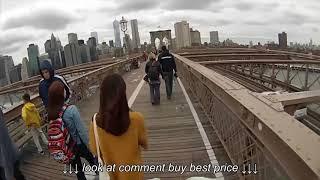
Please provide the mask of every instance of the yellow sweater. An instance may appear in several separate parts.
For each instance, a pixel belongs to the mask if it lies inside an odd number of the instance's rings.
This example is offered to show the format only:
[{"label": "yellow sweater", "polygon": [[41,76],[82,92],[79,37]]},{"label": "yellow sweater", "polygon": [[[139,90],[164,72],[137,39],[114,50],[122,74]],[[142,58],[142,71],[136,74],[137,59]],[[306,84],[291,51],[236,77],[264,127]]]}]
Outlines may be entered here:
[{"label": "yellow sweater", "polygon": [[[121,165],[138,165],[143,163],[141,156],[140,146],[147,150],[147,136],[146,130],[144,124],[144,119],[141,113],[135,112],[130,112],[130,118],[131,122],[127,132],[120,136],[115,136],[109,133],[98,127],[98,135],[99,135],[102,157],[102,158],[107,165],[111,165],[116,164],[115,172],[109,172],[111,180],[143,180],[143,172],[120,172],[118,171]],[[91,151],[96,156],[96,147],[92,122],[90,126],[89,137],[89,143]]]},{"label": "yellow sweater", "polygon": [[33,103],[28,102],[28,103],[25,104],[22,109],[22,113],[21,115],[23,120],[25,121],[26,125],[28,128],[33,127],[39,128],[40,126],[40,121],[41,119],[39,113],[37,109]]}]

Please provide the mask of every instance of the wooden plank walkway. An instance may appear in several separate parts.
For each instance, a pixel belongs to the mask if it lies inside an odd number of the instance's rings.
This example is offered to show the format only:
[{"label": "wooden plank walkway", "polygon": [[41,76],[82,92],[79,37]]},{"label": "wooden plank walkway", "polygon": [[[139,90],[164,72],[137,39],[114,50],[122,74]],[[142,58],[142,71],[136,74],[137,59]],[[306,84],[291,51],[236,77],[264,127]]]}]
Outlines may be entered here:
[{"label": "wooden plank walkway", "polygon": [[[146,126],[148,130],[149,146],[149,150],[143,152],[143,156],[145,164],[152,165],[161,165],[165,164],[166,170],[163,172],[145,173],[145,178],[148,179],[154,178],[169,179],[185,179],[189,177],[203,177],[214,178],[215,176],[213,172],[190,172],[190,165],[207,165],[211,164],[207,151],[193,115],[180,86],[177,81],[174,82],[173,95],[171,100],[167,100],[164,81],[160,86],[161,102],[160,106],[152,106],[149,99],[149,88],[147,84],[143,86],[138,96],[133,105],[133,110],[140,112],[144,115]],[[220,156],[216,158],[221,162],[231,164],[219,140],[205,115],[201,110],[200,106],[195,99],[191,98],[191,101],[200,119],[207,136],[215,154]],[[187,167],[185,173],[177,172],[168,172],[170,163],[177,166],[183,167]],[[233,176],[226,174],[227,179],[233,179]]]},{"label": "wooden plank walkway", "polygon": [[[64,169],[64,165],[60,164],[56,162],[49,156],[47,148],[44,147],[45,153],[44,157],[37,153],[37,149],[34,144],[32,140],[30,141],[23,150],[22,155],[23,163],[22,161],[21,168],[22,170],[28,180],[53,180],[51,179],[60,180],[73,180],[78,178],[73,174],[70,175],[69,173],[65,174],[63,173]],[[88,129],[93,114],[97,112],[99,108],[99,90],[96,93],[86,100],[78,104],[77,105],[81,115],[81,117],[85,124]],[[130,97],[133,92],[142,78],[143,76],[143,68],[139,68],[141,69],[133,70],[128,73],[124,74],[123,78],[125,79],[127,87],[127,97]],[[45,145],[41,146],[45,147]]]},{"label": "wooden plank walkway", "polygon": [[[152,106],[150,102],[148,85],[144,84],[133,104],[133,110],[140,112],[144,115],[149,139],[149,150],[143,152],[143,157],[145,164],[152,165],[167,165],[164,172],[145,173],[145,179],[155,178],[168,179],[185,179],[192,176],[211,177],[215,177],[213,172],[190,172],[189,169],[191,163],[195,165],[206,165],[210,164],[210,160],[192,113],[179,85],[175,81],[173,96],[171,100],[166,100],[165,87],[164,82],[161,83],[161,105],[157,106]],[[43,156],[37,154],[36,149],[32,141],[24,148],[22,170],[28,179],[54,179],[58,180],[63,179],[76,179],[75,175],[63,175],[64,166],[55,162],[47,154]],[[221,164],[230,163],[230,162],[222,146],[205,115],[201,110],[200,106],[195,99],[190,96],[192,102],[210,142],[217,159]],[[92,97],[78,105],[82,117],[87,127],[90,122],[92,116],[98,109],[99,103],[99,93],[97,92]],[[124,78],[127,84],[127,97],[130,97],[142,78],[144,73],[144,63],[140,68],[124,75]],[[186,171],[182,175],[181,172],[168,172],[169,163],[179,166],[187,166]],[[231,176],[225,174],[226,179],[235,179]]]}]

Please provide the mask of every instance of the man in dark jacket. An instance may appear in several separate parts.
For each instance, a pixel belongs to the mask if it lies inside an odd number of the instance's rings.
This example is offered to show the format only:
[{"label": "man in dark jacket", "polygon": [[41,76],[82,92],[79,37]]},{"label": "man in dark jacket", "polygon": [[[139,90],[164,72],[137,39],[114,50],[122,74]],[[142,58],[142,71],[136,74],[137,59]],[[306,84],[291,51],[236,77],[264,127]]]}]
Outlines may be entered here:
[{"label": "man in dark jacket", "polygon": [[23,175],[20,170],[19,165],[18,151],[17,150],[9,135],[4,118],[4,116],[2,111],[0,108],[0,180],[8,180],[13,178],[13,177],[18,180],[23,180],[25,179]]},{"label": "man in dark jacket", "polygon": [[71,94],[71,90],[64,77],[60,76],[55,74],[54,70],[50,62],[46,60],[42,62],[40,66],[40,73],[43,78],[40,82],[39,87],[39,95],[41,98],[45,107],[47,108],[48,104],[48,91],[50,86],[55,80],[59,80],[60,81],[64,84],[65,88],[65,102],[68,102],[70,99]]},{"label": "man in dark jacket", "polygon": [[160,64],[157,60],[156,62],[156,57],[154,53],[151,52],[149,55],[149,60],[146,65],[145,67],[146,79],[148,81],[150,88],[150,96],[152,105],[159,105],[160,103],[160,84],[161,84],[159,75],[161,75],[163,79],[163,73]]},{"label": "man in dark jacket", "polygon": [[[164,81],[165,79],[167,98],[171,100],[173,81],[173,76],[178,77],[177,74],[176,64],[173,56],[166,47],[167,46],[162,46],[162,52],[158,57],[158,61],[160,62],[164,76]],[[173,69],[174,71],[176,73],[173,73]]]}]

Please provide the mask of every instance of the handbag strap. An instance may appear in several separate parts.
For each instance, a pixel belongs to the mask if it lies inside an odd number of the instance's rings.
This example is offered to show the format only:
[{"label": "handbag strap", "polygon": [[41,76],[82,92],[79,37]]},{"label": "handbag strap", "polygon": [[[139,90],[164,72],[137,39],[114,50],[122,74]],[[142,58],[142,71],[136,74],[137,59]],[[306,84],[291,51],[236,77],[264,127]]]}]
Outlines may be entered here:
[{"label": "handbag strap", "polygon": [[93,127],[95,138],[96,147],[98,159],[101,159],[100,154],[100,143],[99,139],[97,126],[96,121],[96,117],[97,113],[95,113],[93,119]]}]

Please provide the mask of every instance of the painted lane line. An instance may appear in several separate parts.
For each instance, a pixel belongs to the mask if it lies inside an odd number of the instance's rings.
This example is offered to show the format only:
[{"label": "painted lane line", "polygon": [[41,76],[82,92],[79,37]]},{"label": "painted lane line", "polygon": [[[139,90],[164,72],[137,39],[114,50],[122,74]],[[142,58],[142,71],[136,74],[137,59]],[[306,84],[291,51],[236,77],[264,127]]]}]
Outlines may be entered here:
[{"label": "painted lane line", "polygon": [[[198,115],[184,87],[180,79],[181,78],[177,78],[178,82],[179,83],[185,97],[189,106],[193,116],[196,123],[201,136],[204,144],[206,148],[208,156],[212,165],[212,166],[219,165],[219,164],[216,157],[209,140],[201,123]],[[216,173],[215,172],[215,177],[220,178],[218,179],[224,180],[223,174],[220,172]]]},{"label": "painted lane line", "polygon": [[129,109],[130,108],[131,108],[133,104],[141,89],[144,84],[145,81],[142,79],[135,90],[134,91],[131,96],[128,102]]}]

